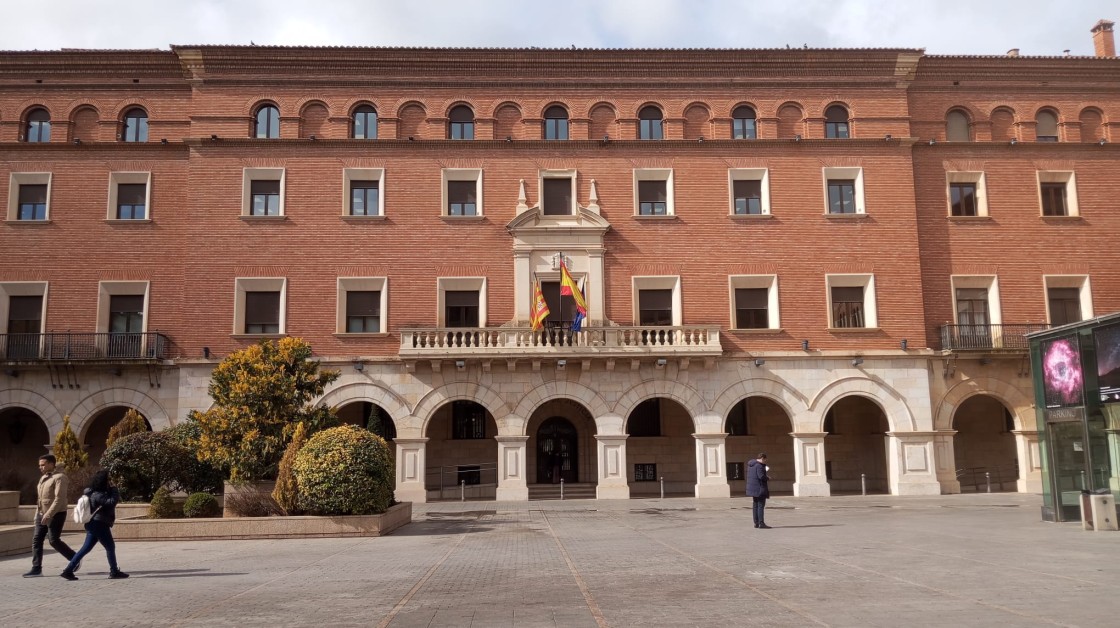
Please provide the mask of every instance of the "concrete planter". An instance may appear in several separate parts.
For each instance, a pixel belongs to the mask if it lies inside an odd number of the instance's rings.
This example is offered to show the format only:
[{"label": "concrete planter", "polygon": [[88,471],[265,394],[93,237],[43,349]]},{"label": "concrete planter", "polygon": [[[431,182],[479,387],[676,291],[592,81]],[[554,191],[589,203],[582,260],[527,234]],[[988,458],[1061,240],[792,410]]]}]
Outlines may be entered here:
[{"label": "concrete planter", "polygon": [[266,480],[243,483],[232,483],[227,480],[223,486],[223,494],[221,502],[223,505],[223,518],[230,518],[236,517],[236,513],[230,510],[229,506],[230,502],[228,498],[240,495],[246,495],[259,494],[271,497],[272,492],[275,488],[275,480]]},{"label": "concrete planter", "polygon": [[246,517],[179,519],[118,519],[113,529],[114,538],[118,541],[209,540],[341,537],[374,537],[386,535],[412,521],[412,502],[404,502],[393,506],[384,513],[376,515],[268,517]]}]

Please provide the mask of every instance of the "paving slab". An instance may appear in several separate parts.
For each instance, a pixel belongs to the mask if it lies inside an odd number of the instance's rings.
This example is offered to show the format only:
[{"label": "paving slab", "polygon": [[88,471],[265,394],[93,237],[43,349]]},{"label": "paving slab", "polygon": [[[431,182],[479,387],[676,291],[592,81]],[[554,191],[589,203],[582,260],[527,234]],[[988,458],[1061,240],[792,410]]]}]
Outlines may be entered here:
[{"label": "paving slab", "polygon": [[[383,538],[152,542],[118,542],[118,561],[133,578],[111,582],[102,549],[94,549],[75,583],[57,577],[65,562],[48,547],[44,562],[46,577],[24,579],[30,555],[0,559],[0,625],[75,623],[74,609],[82,608],[82,626],[462,626],[466,627],[587,626],[1112,626],[1120,612],[1120,532],[1083,532],[1078,524],[1042,523],[1037,495],[983,494],[933,497],[850,496],[772,499],[766,515],[773,530],[753,529],[749,499],[696,500],[691,498],[514,502],[449,502],[414,505],[413,523]],[[80,535],[65,535],[72,547],[80,545]]]}]

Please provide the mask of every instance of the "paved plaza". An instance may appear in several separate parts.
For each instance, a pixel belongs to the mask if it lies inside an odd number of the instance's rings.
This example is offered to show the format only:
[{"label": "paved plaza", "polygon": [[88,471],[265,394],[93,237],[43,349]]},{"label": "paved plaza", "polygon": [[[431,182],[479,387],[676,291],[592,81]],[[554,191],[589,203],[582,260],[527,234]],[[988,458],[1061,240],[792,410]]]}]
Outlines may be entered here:
[{"label": "paved plaza", "polygon": [[[1083,532],[1079,525],[1041,523],[1038,496],[1010,494],[919,497],[773,498],[767,516],[773,530],[754,530],[749,499],[701,500],[686,498],[617,501],[459,502],[416,505],[413,523],[386,538],[119,543],[119,560],[132,579],[110,582],[102,549],[94,549],[75,583],[57,577],[64,561],[48,548],[44,563],[47,577],[24,579],[30,555],[0,559],[0,625],[197,626],[701,626],[1114,626],[1120,613],[1120,532]],[[81,538],[71,534],[69,541],[76,548]]]}]

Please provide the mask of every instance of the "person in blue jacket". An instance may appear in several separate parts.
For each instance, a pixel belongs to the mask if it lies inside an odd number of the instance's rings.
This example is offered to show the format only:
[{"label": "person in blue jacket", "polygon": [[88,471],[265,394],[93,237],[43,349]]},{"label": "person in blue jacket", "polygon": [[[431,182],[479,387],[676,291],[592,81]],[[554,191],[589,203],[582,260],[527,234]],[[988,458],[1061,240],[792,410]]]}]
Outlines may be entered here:
[{"label": "person in blue jacket", "polygon": [[753,512],[754,528],[771,529],[765,522],[764,516],[765,502],[769,496],[767,467],[767,453],[759,453],[757,458],[749,461],[747,467],[747,494],[753,498]]},{"label": "person in blue jacket", "polygon": [[121,499],[118,489],[110,484],[108,470],[101,470],[94,475],[89,486],[83,493],[89,497],[92,516],[90,521],[84,525],[87,533],[82,546],[70,561],[66,568],[60,575],[64,578],[72,581],[78,579],[74,573],[78,564],[93,548],[99,542],[106,552],[110,569],[109,579],[129,578],[129,574],[122,572],[118,567],[115,551],[115,542],[112,535],[111,529],[115,522],[115,508]]}]

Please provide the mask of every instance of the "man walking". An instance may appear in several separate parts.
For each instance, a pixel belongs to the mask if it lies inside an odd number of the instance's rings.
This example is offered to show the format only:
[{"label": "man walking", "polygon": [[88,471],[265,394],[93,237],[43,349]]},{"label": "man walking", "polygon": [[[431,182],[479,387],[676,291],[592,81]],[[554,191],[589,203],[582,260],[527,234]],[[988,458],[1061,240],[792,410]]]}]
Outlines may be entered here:
[{"label": "man walking", "polygon": [[39,468],[43,474],[38,483],[37,508],[32,549],[32,568],[23,577],[34,577],[42,575],[42,562],[44,538],[49,539],[50,546],[69,560],[76,554],[60,537],[67,516],[67,479],[65,475],[55,471],[56,463],[55,456],[48,454],[39,457]]},{"label": "man walking", "polygon": [[768,484],[768,468],[766,464],[767,458],[766,453],[759,453],[757,458],[749,461],[747,471],[747,494],[753,497],[753,512],[754,528],[771,529],[764,521],[765,501],[769,497]]}]

